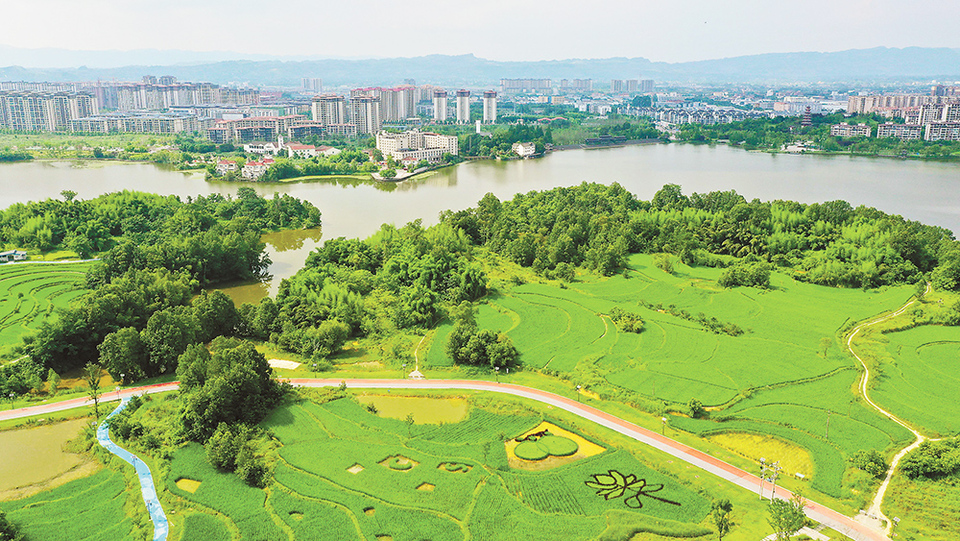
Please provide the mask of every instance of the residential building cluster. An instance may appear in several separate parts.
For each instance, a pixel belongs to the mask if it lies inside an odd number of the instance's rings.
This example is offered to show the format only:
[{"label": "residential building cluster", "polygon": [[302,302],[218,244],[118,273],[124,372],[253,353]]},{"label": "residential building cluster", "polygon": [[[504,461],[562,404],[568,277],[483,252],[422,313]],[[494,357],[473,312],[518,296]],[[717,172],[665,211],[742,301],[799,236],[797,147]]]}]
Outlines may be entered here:
[{"label": "residential building cluster", "polygon": [[903,140],[921,139],[929,141],[960,141],[960,86],[935,85],[929,95],[915,94],[902,94],[851,96],[848,101],[848,112],[863,114],[878,114],[893,119],[902,119],[904,123],[890,122],[878,125],[876,137],[893,137]]},{"label": "residential building cluster", "polygon": [[212,83],[178,83],[175,78],[168,76],[161,77],[162,83],[153,82],[153,78],[148,76],[144,82],[115,84],[116,83],[98,84],[93,88],[102,107],[120,111],[165,110],[175,106],[204,105],[252,105],[260,103],[260,94],[258,90],[223,87]]},{"label": "residential building cluster", "polygon": [[99,110],[97,101],[92,94],[85,93],[60,91],[56,92],[25,90],[0,90],[0,129],[31,132],[38,131],[69,131],[71,120],[96,114]]},{"label": "residential building cluster", "polygon": [[455,156],[459,155],[459,142],[458,137],[426,132],[415,129],[399,133],[381,132],[376,135],[376,148],[385,156],[389,156],[401,163],[417,163],[423,160],[433,163],[440,162],[446,153]]},{"label": "residential building cluster", "polygon": [[[19,131],[64,131],[91,133],[133,132],[162,133],[196,132],[205,130],[214,114],[223,114],[228,109],[236,111],[238,107],[257,107],[260,102],[259,90],[230,88],[210,83],[180,83],[172,76],[155,77],[147,76],[139,83],[58,83],[6,82],[0,83],[0,129]],[[239,115],[250,114],[247,110]]]},{"label": "residential building cluster", "polygon": [[697,124],[707,125],[724,124],[754,118],[768,118],[772,115],[768,112],[724,107],[706,106],[695,108],[662,108],[628,109],[635,115],[652,117],[656,122],[668,125]]},{"label": "residential building cluster", "polygon": [[654,81],[649,79],[643,80],[632,79],[628,80],[624,80],[612,79],[610,86],[610,93],[652,93],[654,90]]}]

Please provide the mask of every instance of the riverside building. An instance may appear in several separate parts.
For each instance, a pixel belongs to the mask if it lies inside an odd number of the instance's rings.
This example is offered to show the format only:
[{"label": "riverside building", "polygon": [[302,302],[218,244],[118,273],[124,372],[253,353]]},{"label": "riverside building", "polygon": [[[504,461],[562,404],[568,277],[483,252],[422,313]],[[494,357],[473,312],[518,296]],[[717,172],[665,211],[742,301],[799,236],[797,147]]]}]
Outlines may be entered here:
[{"label": "riverside building", "polygon": [[444,154],[459,155],[459,145],[457,136],[450,136],[416,130],[412,130],[401,133],[395,133],[381,132],[377,134],[377,149],[386,156],[391,156],[394,160],[401,161],[410,158],[416,161],[424,160],[435,163],[441,161]]}]

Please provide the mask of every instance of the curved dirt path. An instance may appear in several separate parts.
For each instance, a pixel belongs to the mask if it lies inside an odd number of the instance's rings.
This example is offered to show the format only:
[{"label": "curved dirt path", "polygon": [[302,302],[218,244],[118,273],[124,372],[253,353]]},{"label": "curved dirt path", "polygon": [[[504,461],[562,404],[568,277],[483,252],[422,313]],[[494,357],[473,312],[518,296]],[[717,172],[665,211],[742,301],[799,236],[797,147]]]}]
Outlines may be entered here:
[{"label": "curved dirt path", "polygon": [[[346,384],[347,388],[370,389],[458,390],[470,390],[495,392],[530,399],[569,412],[613,430],[664,452],[752,492],[759,487],[760,478],[691,447],[572,399],[537,389],[506,383],[466,380],[350,379],[317,379],[295,378],[285,380],[296,386],[311,387],[331,387]],[[811,500],[805,500],[805,512],[807,516],[857,541],[891,541],[883,531],[857,521]],[[0,412],[0,420],[47,413],[92,404],[89,400],[77,399],[70,401],[5,412]],[[127,389],[119,393],[122,398],[137,394],[173,391],[179,387],[177,382]],[[777,498],[790,499],[794,495],[781,487],[777,492]],[[103,401],[116,400],[117,392],[103,396]]]},{"label": "curved dirt path", "polygon": [[928,438],[901,419],[878,405],[868,396],[868,384],[870,376],[870,371],[866,363],[854,350],[852,341],[860,331],[869,327],[889,320],[899,316],[931,290],[931,284],[927,283],[926,289],[922,295],[911,300],[894,312],[857,325],[849,334],[846,341],[847,350],[858,360],[864,370],[859,386],[860,393],[868,404],[887,418],[910,431],[915,437],[915,441],[897,453],[891,461],[890,466],[868,510],[866,520],[873,520],[877,522],[876,527],[881,527],[880,521],[884,521],[886,525],[884,530],[887,535],[891,534],[893,523],[883,514],[881,507],[885,493],[900,461],[906,454],[917,448]]}]

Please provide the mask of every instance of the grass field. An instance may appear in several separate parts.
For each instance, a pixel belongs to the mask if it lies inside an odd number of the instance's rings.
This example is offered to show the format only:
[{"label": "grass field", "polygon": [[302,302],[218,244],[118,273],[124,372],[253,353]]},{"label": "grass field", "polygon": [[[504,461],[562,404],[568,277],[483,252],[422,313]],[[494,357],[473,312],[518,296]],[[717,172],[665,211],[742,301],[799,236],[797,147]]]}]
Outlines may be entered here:
[{"label": "grass field", "polygon": [[[134,522],[125,511],[131,490],[125,483],[122,475],[106,468],[91,476],[74,481],[28,498],[10,502],[0,502],[0,507],[7,515],[9,520],[18,526],[28,541],[133,541],[140,538],[134,535]],[[141,499],[139,513],[147,514]]]},{"label": "grass field", "polygon": [[[690,531],[701,536],[710,532],[702,525],[709,509],[709,497],[681,481],[641,463],[628,451],[615,449],[542,472],[513,471],[507,464],[504,440],[523,434],[541,423],[541,415],[523,410],[496,412],[471,406],[464,421],[435,424],[415,424],[373,413],[349,397],[320,405],[304,399],[276,409],[263,424],[281,443],[274,472],[274,482],[266,491],[245,487],[232,475],[220,473],[207,465],[201,447],[190,445],[175,453],[166,484],[168,490],[201,508],[223,514],[245,539],[308,539],[420,541],[459,541],[467,538],[488,540],[595,539],[607,530],[613,513],[628,523],[644,525],[656,532]],[[631,509],[620,499],[605,500],[583,482],[612,469],[634,474],[652,484],[662,483],[665,488],[655,494],[674,501],[678,506],[642,496],[642,509]],[[178,488],[176,481],[185,478],[200,482],[193,493]],[[193,527],[194,518],[185,527],[218,530],[218,523],[207,520]],[[609,531],[608,538],[626,541],[632,536]]]},{"label": "grass field", "polygon": [[10,356],[10,348],[19,343],[22,336],[35,331],[45,321],[54,316],[55,308],[67,306],[71,301],[84,293],[83,286],[86,272],[90,269],[91,263],[65,263],[63,264],[30,264],[0,265],[0,355]]},{"label": "grass field", "polygon": [[[709,417],[700,421],[677,416],[670,425],[700,435],[741,433],[771,435],[805,448],[812,461],[812,488],[834,497],[849,497],[845,486],[846,458],[862,448],[891,452],[911,439],[910,433],[857,400],[855,389],[859,376],[855,360],[845,352],[838,337],[853,323],[900,306],[914,293],[912,288],[904,287],[865,291],[814,286],[773,272],[769,291],[752,288],[723,289],[716,282],[721,269],[688,267],[677,261],[672,275],[655,268],[649,255],[631,256],[628,273],[608,278],[586,276],[563,288],[554,283],[528,283],[517,285],[508,277],[479,307],[477,319],[481,327],[507,332],[519,350],[524,367],[557,373],[604,396],[623,397],[625,391],[664,408],[685,411],[685,404],[694,397],[710,408]],[[443,349],[450,324],[439,326],[424,357],[429,367],[451,364]],[[620,332],[608,315],[614,307],[641,315],[645,323],[643,333]],[[699,321],[713,319],[738,326],[744,333],[739,336],[710,332]],[[524,271],[507,268],[498,272],[506,276]]]},{"label": "grass field", "polygon": [[903,476],[898,476],[893,479],[889,487],[883,510],[888,517],[897,517],[902,520],[895,530],[899,539],[910,541],[928,540],[933,541],[952,541],[960,538],[960,481],[955,475],[947,479],[935,481],[926,479],[910,480]]},{"label": "grass field", "polygon": [[933,437],[960,434],[960,404],[956,399],[960,386],[960,328],[928,325],[903,331],[885,334],[885,349],[888,356],[872,392],[872,398],[895,414],[914,423]]}]

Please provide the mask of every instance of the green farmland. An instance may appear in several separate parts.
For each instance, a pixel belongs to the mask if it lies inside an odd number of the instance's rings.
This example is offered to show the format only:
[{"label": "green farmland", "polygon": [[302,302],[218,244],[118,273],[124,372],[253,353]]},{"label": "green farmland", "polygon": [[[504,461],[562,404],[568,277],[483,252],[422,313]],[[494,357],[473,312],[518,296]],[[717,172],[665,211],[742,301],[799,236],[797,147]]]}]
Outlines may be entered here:
[{"label": "green farmland", "polygon": [[84,278],[92,263],[66,263],[64,264],[30,264],[0,265],[0,355],[8,352],[10,347],[17,344],[24,335],[35,332],[43,322],[52,318],[56,308],[66,307],[71,301],[84,293]]},{"label": "green farmland", "polygon": [[[207,463],[203,448],[192,444],[174,453],[165,488],[193,504],[227,519],[225,525],[212,517],[186,520],[182,539],[195,539],[200,527],[212,538],[225,538],[231,530],[243,539],[430,540],[594,539],[603,534],[605,539],[629,539],[633,532],[647,531],[663,535],[704,536],[711,531],[706,526],[710,500],[686,481],[650,468],[628,451],[607,446],[604,452],[544,471],[523,471],[510,468],[504,441],[528,432],[542,421],[541,416],[528,411],[497,413],[474,407],[461,423],[415,424],[376,415],[347,397],[320,405],[306,400],[280,407],[263,423],[280,442],[273,483],[267,491],[247,487],[233,475],[219,473]],[[665,485],[657,494],[674,503],[645,498],[642,507],[634,510],[621,499],[605,500],[584,482],[611,469],[635,475],[651,485]],[[192,493],[181,488],[183,479],[200,482]],[[618,523],[618,528],[607,530],[610,521]]]},{"label": "green farmland", "polygon": [[872,397],[883,407],[887,408],[896,415],[918,425],[935,437],[960,434],[960,403],[956,400],[957,390],[960,385],[960,328],[928,325],[902,331],[885,334],[887,358]]},{"label": "green farmland", "polygon": [[131,541],[138,538],[134,535],[135,524],[142,523],[146,510],[137,490],[126,484],[123,475],[109,469],[105,469],[89,477],[83,478],[27,498],[10,502],[0,502],[0,510],[4,511],[10,520],[20,526],[26,539],[49,541]]},{"label": "green farmland", "polygon": [[[710,411],[704,420],[675,415],[670,425],[701,436],[730,432],[765,434],[789,441],[810,451],[814,462],[813,489],[836,498],[850,497],[843,484],[847,458],[862,448],[891,452],[910,441],[911,433],[877,413],[856,397],[855,387],[859,377],[856,362],[845,350],[838,337],[853,323],[900,306],[911,297],[914,288],[900,287],[866,291],[823,287],[799,282],[774,272],[769,290],[741,287],[726,290],[716,284],[720,269],[687,266],[676,261],[674,274],[667,274],[654,266],[650,255],[632,256],[628,273],[610,278],[589,278],[561,287],[540,283],[505,286],[485,298],[477,316],[479,326],[507,333],[521,353],[524,367],[555,373],[604,397],[657,404],[666,409],[683,411],[689,399],[699,399]],[[608,315],[614,307],[641,315],[645,325],[642,333],[620,332]],[[440,326],[425,357],[427,363],[451,364],[442,348],[451,325]],[[745,332],[739,336],[708,331],[702,322],[714,319],[723,324],[734,324]]]}]

